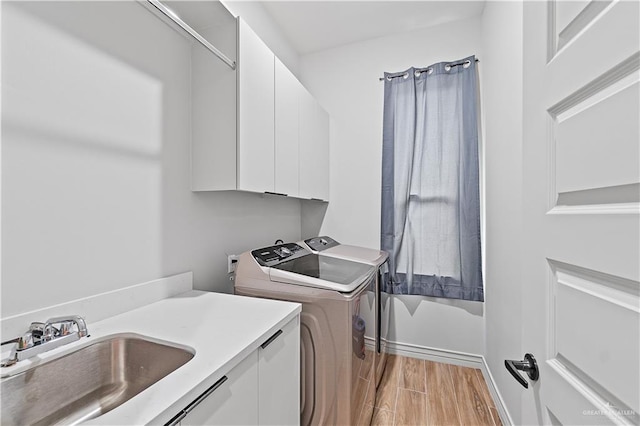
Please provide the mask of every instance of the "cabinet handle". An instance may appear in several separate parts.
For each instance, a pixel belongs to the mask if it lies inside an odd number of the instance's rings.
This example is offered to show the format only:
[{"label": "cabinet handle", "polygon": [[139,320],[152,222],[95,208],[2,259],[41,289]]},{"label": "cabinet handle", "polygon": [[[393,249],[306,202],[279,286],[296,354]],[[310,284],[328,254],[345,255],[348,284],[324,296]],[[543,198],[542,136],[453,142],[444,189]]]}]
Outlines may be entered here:
[{"label": "cabinet handle", "polygon": [[282,330],[279,330],[266,341],[261,345],[261,348],[264,349],[268,346],[279,336],[283,333]]},{"label": "cabinet handle", "polygon": [[282,196],[287,197],[288,195],[289,194],[275,192],[267,191],[265,191],[265,194],[274,195]]},{"label": "cabinet handle", "polygon": [[187,413],[183,410],[182,410],[175,416],[164,425],[167,426],[175,426],[177,425],[183,420]]},{"label": "cabinet handle", "polygon": [[224,376],[216,382],[210,387],[201,394],[193,401],[179,413],[166,423],[165,426],[174,426],[181,422],[192,410],[202,402],[224,383],[228,380],[228,376]]}]

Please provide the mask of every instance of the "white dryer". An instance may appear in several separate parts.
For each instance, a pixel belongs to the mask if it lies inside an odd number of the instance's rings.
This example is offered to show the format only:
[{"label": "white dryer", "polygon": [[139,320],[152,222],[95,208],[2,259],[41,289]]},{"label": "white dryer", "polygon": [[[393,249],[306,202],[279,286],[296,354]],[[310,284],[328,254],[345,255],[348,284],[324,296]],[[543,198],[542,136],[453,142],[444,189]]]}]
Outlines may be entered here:
[{"label": "white dryer", "polygon": [[373,369],[376,373],[376,387],[380,384],[381,378],[385,368],[387,359],[387,347],[390,322],[390,311],[391,299],[385,291],[387,282],[389,278],[388,267],[388,253],[384,251],[357,246],[341,244],[329,236],[320,236],[304,240],[298,244],[308,247],[312,252],[336,258],[370,264],[376,268],[376,281],[368,290],[368,303],[361,306],[362,316],[374,325],[373,329],[369,329],[366,336],[368,347],[373,353]]},{"label": "white dryer", "polygon": [[374,326],[361,316],[361,301],[370,287],[375,286],[376,268],[372,265],[314,253],[301,245],[293,243],[286,243],[245,252],[240,256],[234,281],[235,293],[241,295],[298,302],[302,304],[301,323],[301,425],[328,425],[369,424],[372,412],[363,409],[366,404],[373,404],[375,396],[375,386],[369,386],[373,366],[365,362],[365,333]]}]

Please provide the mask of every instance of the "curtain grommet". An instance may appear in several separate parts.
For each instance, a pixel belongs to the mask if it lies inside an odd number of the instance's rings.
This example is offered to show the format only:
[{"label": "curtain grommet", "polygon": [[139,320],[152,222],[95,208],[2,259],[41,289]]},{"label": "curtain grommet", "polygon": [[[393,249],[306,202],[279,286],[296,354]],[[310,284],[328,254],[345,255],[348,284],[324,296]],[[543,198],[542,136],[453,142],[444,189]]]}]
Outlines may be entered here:
[{"label": "curtain grommet", "polygon": [[449,64],[448,64],[444,66],[445,71],[448,72],[452,69],[452,66]]},{"label": "curtain grommet", "polygon": [[463,64],[463,68],[469,68],[471,64],[471,61],[470,60],[466,60]]},{"label": "curtain grommet", "polygon": [[434,70],[433,67],[431,67],[424,69],[420,70],[416,70],[414,74],[416,76],[414,77],[419,77],[423,74],[425,73],[428,75],[429,75],[433,74]]}]

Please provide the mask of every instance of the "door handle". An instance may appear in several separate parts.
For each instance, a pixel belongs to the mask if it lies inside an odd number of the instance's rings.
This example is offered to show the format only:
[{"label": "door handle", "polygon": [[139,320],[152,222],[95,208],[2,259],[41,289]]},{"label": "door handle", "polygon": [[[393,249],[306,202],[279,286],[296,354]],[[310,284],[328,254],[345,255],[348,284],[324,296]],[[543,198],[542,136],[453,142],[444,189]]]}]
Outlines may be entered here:
[{"label": "door handle", "polygon": [[520,361],[512,360],[505,360],[505,366],[510,373],[523,387],[528,388],[528,383],[520,374],[517,370],[525,371],[530,379],[534,381],[538,380],[539,376],[539,372],[536,360],[532,354],[527,353],[524,360]]}]

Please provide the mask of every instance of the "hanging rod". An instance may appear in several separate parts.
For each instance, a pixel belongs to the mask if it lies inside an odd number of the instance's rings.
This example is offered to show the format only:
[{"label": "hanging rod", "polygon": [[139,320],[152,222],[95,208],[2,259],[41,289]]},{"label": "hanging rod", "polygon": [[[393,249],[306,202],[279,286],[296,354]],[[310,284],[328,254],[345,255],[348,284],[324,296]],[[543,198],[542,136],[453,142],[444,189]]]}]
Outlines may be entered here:
[{"label": "hanging rod", "polygon": [[217,57],[230,67],[234,71],[236,68],[236,62],[231,60],[223,53],[205,39],[195,30],[185,22],[172,10],[164,5],[158,0],[147,0],[147,2],[154,7],[165,16],[184,30],[188,34],[210,51]]},{"label": "hanging rod", "polygon": [[[466,61],[458,62],[460,63],[447,64],[448,66],[452,68],[458,66],[463,65],[468,61],[464,60]],[[404,76],[407,73],[401,73],[397,75],[393,75],[389,77],[390,79]],[[422,73],[432,67],[428,67],[419,69]],[[381,77],[380,76],[379,81],[384,81],[386,77]],[[479,63],[479,59],[475,59],[476,64],[478,61]]]}]

